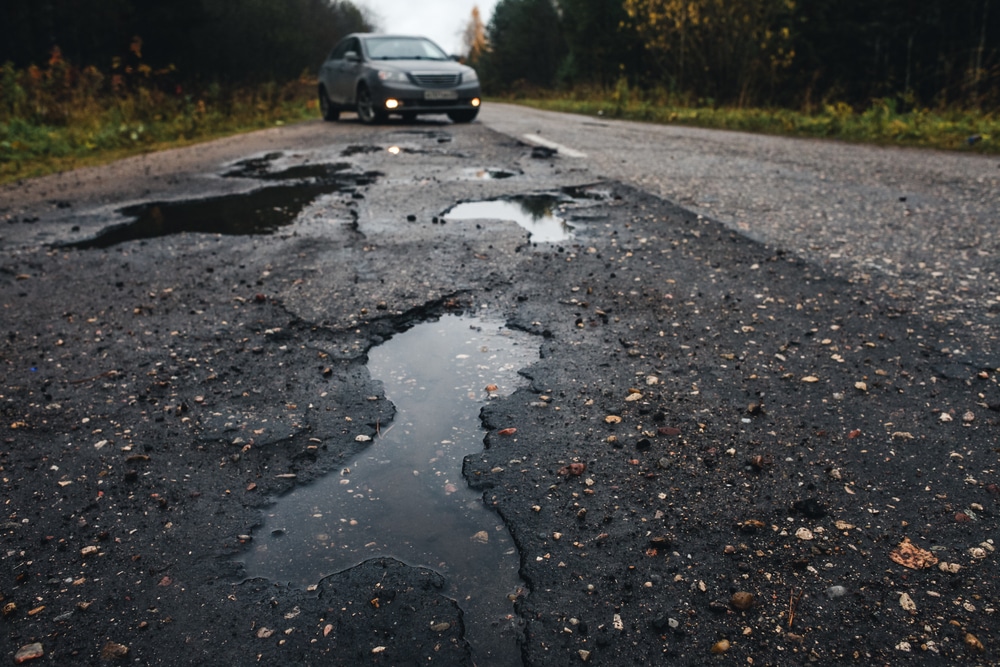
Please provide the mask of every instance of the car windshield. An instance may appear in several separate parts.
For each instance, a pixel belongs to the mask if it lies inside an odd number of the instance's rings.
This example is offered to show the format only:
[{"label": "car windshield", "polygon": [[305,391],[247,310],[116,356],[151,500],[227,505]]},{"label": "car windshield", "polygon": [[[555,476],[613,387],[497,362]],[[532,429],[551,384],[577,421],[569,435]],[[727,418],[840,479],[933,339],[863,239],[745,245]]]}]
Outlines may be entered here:
[{"label": "car windshield", "polygon": [[406,59],[449,60],[447,56],[439,47],[429,40],[420,38],[378,37],[365,40],[366,45],[370,58],[381,60]]}]

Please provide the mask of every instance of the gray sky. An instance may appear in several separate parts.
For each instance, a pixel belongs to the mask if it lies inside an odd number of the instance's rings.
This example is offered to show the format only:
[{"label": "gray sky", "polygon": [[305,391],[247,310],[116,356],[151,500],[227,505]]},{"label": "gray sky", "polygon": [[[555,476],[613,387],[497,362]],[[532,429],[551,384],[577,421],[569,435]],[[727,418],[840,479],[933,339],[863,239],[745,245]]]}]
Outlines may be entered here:
[{"label": "gray sky", "polygon": [[383,32],[423,35],[430,38],[451,54],[459,54],[464,50],[462,44],[462,34],[469,22],[473,7],[479,6],[480,15],[484,25],[488,25],[492,12],[498,0],[352,0],[355,5],[369,10]]}]

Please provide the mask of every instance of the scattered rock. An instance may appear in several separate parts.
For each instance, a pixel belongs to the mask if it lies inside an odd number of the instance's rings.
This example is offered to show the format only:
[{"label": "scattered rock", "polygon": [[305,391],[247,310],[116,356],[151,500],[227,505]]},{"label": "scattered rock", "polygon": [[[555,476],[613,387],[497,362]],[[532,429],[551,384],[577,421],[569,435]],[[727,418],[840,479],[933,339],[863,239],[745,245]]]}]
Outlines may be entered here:
[{"label": "scattered rock", "polygon": [[980,652],[984,651],[984,646],[980,640],[974,635],[970,633],[966,633],[964,640],[965,645],[969,648],[975,651]]},{"label": "scattered rock", "polygon": [[834,585],[826,589],[825,593],[828,599],[836,599],[842,597],[847,594],[847,590],[845,586],[839,585]]},{"label": "scattered rock", "polygon": [[737,591],[731,598],[730,603],[732,607],[738,610],[743,611],[750,609],[754,603],[754,597],[751,593],[744,591]]},{"label": "scattered rock", "polygon": [[44,656],[44,650],[41,643],[36,642],[22,647],[17,651],[14,657],[14,661],[16,664],[20,664],[30,660],[36,659]]},{"label": "scattered rock", "polygon": [[729,651],[731,644],[727,639],[723,639],[713,644],[710,650],[712,654],[723,654]]},{"label": "scattered rock", "polygon": [[105,660],[112,660],[121,659],[127,657],[129,653],[129,647],[109,640],[101,649],[101,658]]}]

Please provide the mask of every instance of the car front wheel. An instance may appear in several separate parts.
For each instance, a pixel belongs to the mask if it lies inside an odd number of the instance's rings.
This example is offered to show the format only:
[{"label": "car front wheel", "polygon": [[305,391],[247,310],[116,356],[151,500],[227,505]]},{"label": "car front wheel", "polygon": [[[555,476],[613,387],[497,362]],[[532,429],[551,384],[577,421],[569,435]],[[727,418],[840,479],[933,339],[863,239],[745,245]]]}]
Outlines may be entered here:
[{"label": "car front wheel", "polygon": [[326,121],[332,122],[338,120],[339,116],[339,111],[335,105],[330,101],[327,93],[325,87],[320,86],[318,92],[319,102],[322,118]]},{"label": "car front wheel", "polygon": [[358,116],[362,123],[369,124],[383,123],[386,119],[386,113],[377,109],[373,98],[367,86],[362,86],[358,88],[356,105]]},{"label": "car front wheel", "polygon": [[447,113],[448,117],[455,123],[470,123],[475,119],[478,113],[478,108],[476,109],[452,111]]}]

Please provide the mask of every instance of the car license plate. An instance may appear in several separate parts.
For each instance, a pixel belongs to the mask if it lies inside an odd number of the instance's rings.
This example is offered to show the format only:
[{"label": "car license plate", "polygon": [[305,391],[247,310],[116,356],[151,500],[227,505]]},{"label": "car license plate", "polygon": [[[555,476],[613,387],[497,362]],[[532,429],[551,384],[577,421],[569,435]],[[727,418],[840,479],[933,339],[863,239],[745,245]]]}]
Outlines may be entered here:
[{"label": "car license plate", "polygon": [[457,91],[445,90],[429,90],[424,92],[424,98],[427,100],[457,100],[458,96]]}]

